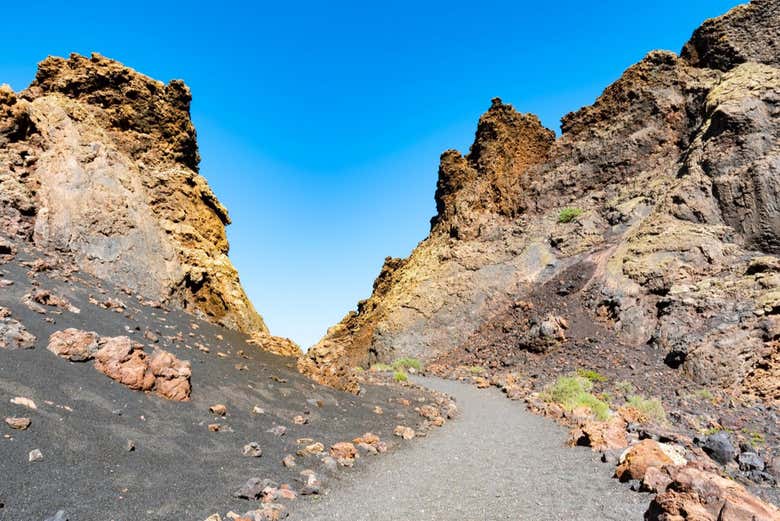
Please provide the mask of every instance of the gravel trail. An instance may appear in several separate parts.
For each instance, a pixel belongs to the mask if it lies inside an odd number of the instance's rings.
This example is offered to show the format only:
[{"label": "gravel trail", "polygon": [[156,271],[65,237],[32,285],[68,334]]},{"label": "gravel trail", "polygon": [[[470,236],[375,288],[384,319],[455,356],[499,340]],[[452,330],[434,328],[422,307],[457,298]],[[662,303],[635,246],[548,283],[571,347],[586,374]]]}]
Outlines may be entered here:
[{"label": "gravel trail", "polygon": [[343,481],[329,494],[314,502],[299,502],[292,519],[333,521],[522,520],[641,520],[649,497],[631,491],[611,478],[612,467],[597,462],[598,456],[587,449],[565,447],[566,430],[549,420],[532,414],[520,404],[509,401],[494,389],[480,390],[462,383],[428,378],[417,378],[415,382],[456,397],[460,416],[424,439],[417,439],[407,448],[382,457],[361,469],[344,473]]}]

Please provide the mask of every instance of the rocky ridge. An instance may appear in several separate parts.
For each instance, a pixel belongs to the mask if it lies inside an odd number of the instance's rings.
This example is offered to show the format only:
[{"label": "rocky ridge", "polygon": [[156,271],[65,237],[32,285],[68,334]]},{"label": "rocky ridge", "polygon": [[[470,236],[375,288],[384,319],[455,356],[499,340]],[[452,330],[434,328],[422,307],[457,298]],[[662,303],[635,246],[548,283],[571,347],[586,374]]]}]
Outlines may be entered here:
[{"label": "rocky ridge", "polygon": [[15,94],[8,86],[0,88],[0,222],[8,237],[32,242],[39,248],[69,256],[77,266],[101,278],[129,288],[154,301],[168,301],[209,320],[249,334],[256,334],[263,344],[277,344],[245,294],[236,271],[227,256],[229,248],[225,230],[231,219],[198,170],[199,156],[195,129],[190,118],[191,90],[179,79],[163,84],[95,53],[89,58],[73,54],[67,59],[49,57],[40,64],[35,79],[28,89]]},{"label": "rocky ridge", "polygon": [[[562,135],[557,139],[532,116],[520,114],[497,99],[482,117],[469,155],[448,151],[442,155],[436,194],[437,210],[429,235],[407,259],[388,259],[375,283],[373,294],[327,333],[301,363],[303,370],[330,384],[349,387],[350,366],[365,366],[407,355],[427,360],[485,345],[509,355],[572,350],[571,338],[588,337],[588,328],[601,327],[605,341],[626,347],[649,346],[685,377],[705,385],[726,388],[776,404],[780,396],[775,296],[780,228],[777,204],[780,69],[775,52],[780,5],[776,0],[756,0],[700,27],[680,55],[657,50],[629,69],[594,104],[562,118]],[[553,281],[573,307],[568,316],[556,317],[553,309],[538,313],[523,305],[541,285]],[[561,319],[572,327],[562,336],[550,324]],[[511,367],[511,357],[493,362]]]}]

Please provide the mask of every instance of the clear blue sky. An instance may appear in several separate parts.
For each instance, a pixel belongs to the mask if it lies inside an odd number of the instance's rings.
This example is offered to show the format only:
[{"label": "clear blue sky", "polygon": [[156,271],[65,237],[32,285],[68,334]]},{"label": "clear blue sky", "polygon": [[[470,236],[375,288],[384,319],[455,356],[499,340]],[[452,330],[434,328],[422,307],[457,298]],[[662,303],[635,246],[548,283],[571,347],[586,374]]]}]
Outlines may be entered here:
[{"label": "clear blue sky", "polygon": [[479,115],[489,107],[491,97],[499,96],[521,111],[537,113],[548,127],[558,130],[559,117],[590,102],[628,66],[656,47],[677,51],[705,18],[719,15],[740,2],[733,0],[584,1],[382,2],[177,2],[128,2],[10,2],[2,7],[4,48],[0,56],[0,81],[20,90],[33,79],[36,64],[47,55],[99,52],[160,80],[184,79],[194,91],[192,113],[199,135],[202,159],[201,170],[235,221],[229,229],[233,258],[249,295],[275,334],[290,337],[308,347],[362,298],[366,298],[385,256],[406,256],[425,235],[435,208],[433,199],[439,154],[447,148],[468,149]]}]

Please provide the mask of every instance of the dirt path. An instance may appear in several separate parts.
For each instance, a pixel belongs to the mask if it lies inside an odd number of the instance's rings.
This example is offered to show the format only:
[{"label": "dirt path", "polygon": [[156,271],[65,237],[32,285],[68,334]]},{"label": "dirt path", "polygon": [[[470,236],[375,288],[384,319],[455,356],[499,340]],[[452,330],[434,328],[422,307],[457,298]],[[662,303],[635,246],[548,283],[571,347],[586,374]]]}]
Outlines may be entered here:
[{"label": "dirt path", "polygon": [[465,384],[435,379],[417,379],[419,383],[454,396],[458,402],[460,417],[424,439],[414,441],[410,447],[379,459],[361,470],[344,474],[344,480],[328,495],[313,503],[301,502],[292,518],[304,520],[350,521],[501,520],[640,520],[649,500],[646,496],[632,492],[609,477],[612,467],[595,462],[597,456],[588,449],[574,449],[563,446],[567,434],[563,428],[546,419],[532,415],[519,404],[507,400],[496,390],[479,390]]}]

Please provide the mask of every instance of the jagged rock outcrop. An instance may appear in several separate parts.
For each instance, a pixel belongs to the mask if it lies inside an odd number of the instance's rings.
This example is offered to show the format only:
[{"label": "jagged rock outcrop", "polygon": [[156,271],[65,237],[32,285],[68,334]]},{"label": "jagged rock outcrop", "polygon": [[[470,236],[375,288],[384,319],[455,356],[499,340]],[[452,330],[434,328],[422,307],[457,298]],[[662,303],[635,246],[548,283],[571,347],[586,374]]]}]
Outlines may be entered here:
[{"label": "jagged rock outcrop", "polygon": [[165,85],[95,53],[91,58],[73,55],[68,59],[50,57],[43,61],[30,88],[18,93],[0,86],[0,224],[5,234],[34,242],[39,248],[71,254],[80,268],[154,300],[167,299],[217,323],[248,333],[267,335],[267,328],[244,293],[236,271],[229,259],[225,227],[231,220],[198,170],[199,157],[195,130],[189,114],[191,96],[188,87],[177,79]]},{"label": "jagged rock outcrop", "polygon": [[716,386],[775,403],[780,401],[778,340],[780,336],[780,273],[775,255],[780,252],[780,66],[777,49],[780,38],[780,1],[755,0],[701,26],[680,54],[657,50],[629,69],[591,105],[562,118],[562,135],[556,139],[531,116],[523,116],[497,100],[481,119],[470,153],[465,158],[453,150],[443,153],[436,192],[437,212],[430,234],[406,259],[388,259],[375,283],[373,294],[327,333],[299,364],[303,371],[326,383],[355,390],[350,367],[407,356],[446,362],[460,352],[488,367],[521,367],[524,352],[564,354],[597,341],[625,347],[651,346],[666,363],[701,385]]}]

